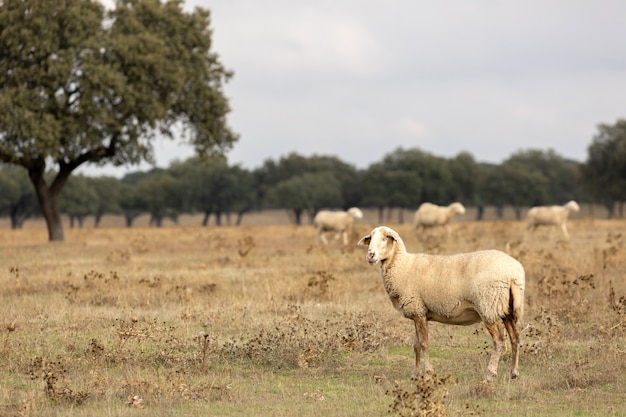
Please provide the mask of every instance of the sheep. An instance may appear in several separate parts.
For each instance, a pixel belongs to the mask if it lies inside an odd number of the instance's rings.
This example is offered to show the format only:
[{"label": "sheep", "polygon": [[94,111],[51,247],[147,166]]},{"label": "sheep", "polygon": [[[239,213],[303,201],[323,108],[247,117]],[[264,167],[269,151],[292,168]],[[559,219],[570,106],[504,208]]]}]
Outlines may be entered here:
[{"label": "sheep", "polygon": [[318,231],[318,239],[327,246],[328,242],[324,232],[335,231],[335,239],[338,240],[340,235],[343,234],[343,241],[344,245],[348,245],[348,232],[350,229],[354,220],[363,218],[363,214],[361,210],[355,206],[345,211],[336,211],[322,210],[318,212],[314,218],[314,225]]},{"label": "sheep", "polygon": [[517,323],[523,315],[525,280],[525,271],[520,262],[503,252],[496,250],[488,250],[450,255],[433,255],[418,253],[408,253],[404,242],[396,231],[384,226],[378,226],[360,240],[357,245],[368,246],[366,261],[371,265],[379,264],[384,287],[394,307],[407,318],[414,322],[416,337],[414,346],[415,358],[415,370],[419,375],[420,348],[424,353],[424,368],[427,373],[433,373],[433,368],[429,360],[427,322],[431,320],[445,324],[468,325],[482,321],[493,340],[493,348],[486,371],[485,381],[497,374],[498,363],[505,341],[505,336],[499,323],[503,323],[509,336],[512,348],[511,379],[518,378],[518,366],[520,339]]},{"label": "sheep", "polygon": [[419,229],[440,226],[444,226],[448,234],[450,234],[449,222],[455,214],[465,214],[465,207],[460,202],[455,202],[447,206],[440,206],[427,202],[421,204],[415,213],[414,218],[414,226]]},{"label": "sheep", "polygon": [[528,211],[526,229],[528,231],[534,231],[539,226],[547,225],[552,226],[560,226],[562,232],[565,238],[568,239],[569,235],[566,224],[570,211],[578,212],[580,208],[576,201],[571,200],[562,206],[539,206],[533,207]]}]

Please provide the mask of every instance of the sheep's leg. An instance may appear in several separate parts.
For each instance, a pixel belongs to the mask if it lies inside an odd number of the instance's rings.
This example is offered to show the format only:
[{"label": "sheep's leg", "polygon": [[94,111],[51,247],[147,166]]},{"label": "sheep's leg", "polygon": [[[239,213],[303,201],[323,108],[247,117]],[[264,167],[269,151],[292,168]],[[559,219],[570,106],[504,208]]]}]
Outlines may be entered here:
[{"label": "sheep's leg", "polygon": [[562,223],[561,225],[561,229],[565,238],[569,238],[569,236],[567,228],[565,223]]},{"label": "sheep's leg", "polygon": [[428,336],[427,323],[426,319],[418,317],[414,317],[413,320],[415,325],[416,335],[416,339],[414,344],[415,360],[415,369],[417,374],[421,373],[420,372],[419,367],[420,353],[421,349],[424,353],[424,368],[426,373],[433,373],[434,371],[432,366],[430,362],[428,350]]},{"label": "sheep's leg", "polygon": [[497,375],[497,371],[499,359],[504,346],[504,335],[498,323],[484,323],[487,329],[493,340],[493,348],[487,369],[486,373],[485,380],[489,381],[491,377]]},{"label": "sheep's leg", "polygon": [[328,243],[327,238],[326,240],[325,232],[322,230],[321,229],[318,235],[320,241],[325,245],[329,244]]},{"label": "sheep's leg", "polygon": [[343,234],[343,242],[344,246],[347,246],[348,242],[348,235],[347,231],[344,230],[342,234]]},{"label": "sheep's leg", "polygon": [[511,379],[517,378],[519,374],[518,368],[519,352],[520,338],[515,319],[508,317],[503,320],[504,324],[510,339],[512,349],[511,368]]}]

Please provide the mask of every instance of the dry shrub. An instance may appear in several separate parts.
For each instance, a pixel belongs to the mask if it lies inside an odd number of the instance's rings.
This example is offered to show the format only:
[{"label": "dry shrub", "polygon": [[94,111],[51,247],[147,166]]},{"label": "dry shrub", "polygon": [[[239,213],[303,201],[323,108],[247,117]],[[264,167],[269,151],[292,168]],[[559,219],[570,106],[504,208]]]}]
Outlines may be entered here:
[{"label": "dry shrub", "polygon": [[72,304],[102,307],[121,307],[125,306],[138,307],[150,305],[159,306],[170,303],[179,304],[187,304],[193,301],[196,295],[213,293],[217,288],[216,283],[199,282],[195,286],[184,283],[178,284],[164,275],[158,275],[151,277],[142,277],[136,280],[123,279],[118,272],[112,270],[107,273],[100,272],[95,270],[91,270],[84,274],[82,282],[63,281],[62,290],[65,294],[65,298]]},{"label": "dry shrub", "polygon": [[581,390],[595,387],[602,389],[608,385],[617,387],[622,384],[623,375],[626,371],[626,356],[620,343],[608,342],[598,346],[591,346],[571,352],[562,353],[558,360],[554,360],[546,363],[545,368],[552,377],[548,379],[543,379],[540,384],[541,389],[554,390]]},{"label": "dry shrub", "polygon": [[429,374],[411,378],[412,386],[409,390],[402,387],[402,383],[395,381],[394,387],[391,391],[387,391],[386,394],[394,397],[394,400],[390,407],[389,412],[400,417],[443,417],[448,415],[445,406],[446,399],[449,395],[449,391],[447,385],[457,383],[452,377],[446,376],[441,378],[434,374]]},{"label": "dry shrub", "polygon": [[339,346],[334,335],[327,325],[327,322],[321,323],[308,319],[302,315],[300,306],[288,306],[290,314],[278,321],[274,327],[269,329],[261,329],[256,335],[245,341],[240,342],[234,340],[224,345],[223,353],[229,356],[242,356],[266,365],[285,366],[306,368],[319,362],[327,355],[338,351]]},{"label": "dry shrub", "polygon": [[331,280],[332,281],[336,279],[330,272],[321,270],[323,271],[316,271],[314,275],[309,278],[305,292],[305,296],[311,297],[315,299],[327,299],[329,295],[329,288]]},{"label": "dry shrub", "polygon": [[341,344],[344,349],[357,352],[374,352],[382,347],[389,340],[389,335],[385,332],[381,323],[377,319],[369,318],[363,313],[358,313],[351,316],[347,321],[347,325],[343,330],[341,334]]},{"label": "dry shrub", "polygon": [[178,403],[200,400],[205,401],[232,400],[232,387],[228,385],[218,385],[211,381],[204,380],[194,383],[184,369],[178,368],[155,372],[147,377],[140,377],[134,378],[127,376],[126,381],[121,387],[127,406],[140,408],[147,405],[164,404],[171,406]]},{"label": "dry shrub", "polygon": [[108,253],[106,260],[109,262],[116,264],[129,262],[131,259],[131,254],[130,250],[126,249],[115,249]]},{"label": "dry shrub", "polygon": [[608,299],[609,305],[613,312],[617,314],[617,323],[609,328],[610,332],[620,331],[623,335],[624,330],[626,330],[626,297],[622,295],[619,299],[617,299],[614,287],[612,281],[609,284],[609,294]]},{"label": "dry shrub", "polygon": [[0,347],[0,354],[5,354],[8,352],[9,348],[9,339],[12,333],[16,330],[16,326],[14,322],[12,322],[5,327],[6,331],[6,332],[3,337],[1,349]]},{"label": "dry shrub", "polygon": [[248,235],[238,241],[238,253],[242,258],[248,255],[250,252],[256,245],[254,241],[253,236],[249,235]]},{"label": "dry shrub", "polygon": [[333,355],[342,351],[363,352],[372,352],[383,346],[388,336],[383,332],[381,323],[362,314],[349,316],[345,315],[335,319],[313,320],[304,316],[300,306],[290,305],[288,309],[288,315],[280,319],[273,327],[262,329],[250,338],[241,340],[232,339],[221,346],[216,352],[227,358],[246,358],[267,366],[307,368],[326,364],[334,360]]},{"label": "dry shrub", "polygon": [[67,377],[69,363],[68,365],[66,358],[59,356],[53,361],[49,361],[39,355],[32,359],[29,365],[29,373],[32,380],[41,379],[44,383],[44,390],[47,398],[56,403],[79,405],[83,404],[90,396],[89,390],[72,389]]}]

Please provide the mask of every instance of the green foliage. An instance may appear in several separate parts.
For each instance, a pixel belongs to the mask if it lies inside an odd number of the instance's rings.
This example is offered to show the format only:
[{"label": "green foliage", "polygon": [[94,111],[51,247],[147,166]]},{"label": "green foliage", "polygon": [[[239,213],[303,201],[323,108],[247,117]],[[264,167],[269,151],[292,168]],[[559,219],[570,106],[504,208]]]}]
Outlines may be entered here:
[{"label": "green foliage", "polygon": [[178,180],[167,172],[158,172],[158,171],[148,176],[138,184],[136,190],[137,202],[140,207],[145,209],[151,216],[150,223],[161,227],[163,218],[168,217],[175,221],[182,210],[182,196],[183,190]]},{"label": "green foliage", "polygon": [[321,208],[346,208],[359,205],[361,197],[361,191],[359,173],[354,167],[341,161],[335,157],[314,155],[308,158],[294,152],[276,162],[269,160],[265,161],[262,167],[255,171],[256,180],[260,188],[259,196],[267,207],[282,207],[293,211],[296,224],[300,224],[300,218],[303,211],[308,211],[311,217]]},{"label": "green foliage", "polygon": [[341,185],[337,179],[329,172],[307,172],[280,182],[270,189],[268,193],[267,200],[270,204],[280,207],[286,208],[294,211],[296,217],[295,222],[300,225],[300,215],[303,211],[307,211],[312,215],[323,207],[334,207],[341,206],[342,202],[341,193]]},{"label": "green foliage", "polygon": [[81,219],[89,215],[95,215],[97,211],[99,203],[99,195],[92,186],[91,182],[88,178],[81,175],[75,175],[69,179],[60,196],[59,203],[59,207],[62,212],[74,217]]},{"label": "green foliage", "polygon": [[254,177],[252,173],[238,166],[229,166],[224,158],[215,158],[205,159],[191,158],[184,162],[173,165],[170,169],[171,174],[180,179],[180,185],[182,189],[183,209],[189,212],[200,212],[205,213],[204,226],[208,221],[208,215],[215,213],[219,225],[221,213],[237,212],[241,215],[253,208],[256,203],[256,193],[254,187]]},{"label": "green foliage", "polygon": [[0,215],[10,217],[12,228],[21,228],[25,220],[39,213],[36,197],[29,183],[27,173],[23,168],[12,165],[4,165],[0,167]]},{"label": "green foliage", "polygon": [[448,161],[448,168],[452,175],[452,179],[455,189],[453,190],[454,196],[452,200],[457,201],[461,201],[468,205],[473,205],[477,203],[478,195],[478,179],[480,167],[471,154],[467,152],[462,152]]},{"label": "green foliage", "polygon": [[364,206],[386,207],[410,207],[419,205],[422,193],[423,185],[422,180],[412,171],[405,169],[386,169],[380,164],[374,164],[365,171],[363,179],[363,189],[364,193],[362,202]]},{"label": "green foliage", "polygon": [[90,185],[97,195],[97,207],[95,211],[96,221],[96,225],[103,214],[121,214],[120,199],[120,181],[113,177],[102,176],[104,177],[88,178]]},{"label": "green foliage", "polygon": [[431,202],[437,204],[448,204],[455,198],[455,186],[453,182],[453,177],[445,158],[438,157],[415,148],[406,150],[399,148],[384,157],[381,163],[382,168],[386,170],[412,172],[421,180],[422,186],[421,192],[418,199],[419,202]]},{"label": "green foliage", "polygon": [[541,205],[562,204],[570,200],[577,199],[577,194],[578,172],[576,164],[563,158],[550,149],[546,151],[531,149],[532,150],[520,151],[510,156],[502,165],[508,165],[519,171],[525,171],[526,176],[530,177],[536,190],[534,193],[534,200],[529,202],[529,204],[536,205]]},{"label": "green foliage", "polygon": [[588,149],[588,157],[586,162],[581,166],[582,184],[595,200],[605,205],[609,210],[609,215],[613,215],[615,202],[622,202],[626,200],[626,120],[620,118],[614,125],[602,124],[598,125],[598,131]]}]

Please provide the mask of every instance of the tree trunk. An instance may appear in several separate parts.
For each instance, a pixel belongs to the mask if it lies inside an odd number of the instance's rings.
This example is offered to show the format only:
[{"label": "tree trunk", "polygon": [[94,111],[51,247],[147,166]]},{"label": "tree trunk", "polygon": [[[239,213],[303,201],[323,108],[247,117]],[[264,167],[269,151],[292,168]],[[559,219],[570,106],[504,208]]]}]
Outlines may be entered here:
[{"label": "tree trunk", "polygon": [[59,241],[64,241],[64,233],[63,226],[56,199],[71,172],[61,169],[54,180],[50,187],[47,186],[44,176],[45,172],[45,160],[39,160],[34,162],[28,169],[29,177],[34,187],[41,210],[47,225],[49,240],[50,242]]},{"label": "tree trunk", "polygon": [[23,222],[20,216],[18,215],[13,215],[13,214],[9,217],[11,217],[11,228],[14,230],[21,229],[23,225]]},{"label": "tree trunk", "polygon": [[41,209],[47,225],[49,240],[50,242],[59,241],[64,241],[64,232],[61,218],[56,203],[56,198],[49,196],[46,191],[46,197],[39,197],[39,193],[37,193],[40,200]]},{"label": "tree trunk", "polygon": [[605,204],[606,207],[608,211],[607,219],[613,219],[614,217],[615,210],[615,206],[614,202],[610,202],[610,203]]},{"label": "tree trunk", "polygon": [[162,227],[162,223],[163,217],[162,215],[156,213],[152,213],[151,216],[149,223],[150,226]]},{"label": "tree trunk", "polygon": [[484,207],[483,205],[479,205],[478,207],[477,205],[477,213],[476,220],[478,221],[482,221],[484,217]]},{"label": "tree trunk", "polygon": [[25,221],[28,216],[20,213],[20,205],[16,205],[11,208],[10,212],[11,224],[11,228],[14,229],[21,229],[23,226],[24,221]]},{"label": "tree trunk", "polygon": [[204,214],[202,222],[202,226],[207,227],[209,223],[209,220],[211,213],[210,211],[205,211]]},{"label": "tree trunk", "polygon": [[301,223],[302,209],[295,209],[293,210],[294,218],[294,224],[299,225],[303,224]]},{"label": "tree trunk", "polygon": [[215,214],[215,220],[216,226],[221,226],[221,215],[222,215],[221,211],[216,211]]}]

